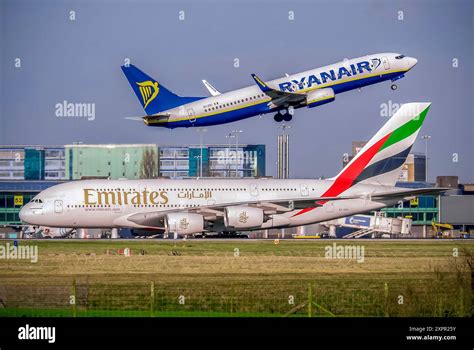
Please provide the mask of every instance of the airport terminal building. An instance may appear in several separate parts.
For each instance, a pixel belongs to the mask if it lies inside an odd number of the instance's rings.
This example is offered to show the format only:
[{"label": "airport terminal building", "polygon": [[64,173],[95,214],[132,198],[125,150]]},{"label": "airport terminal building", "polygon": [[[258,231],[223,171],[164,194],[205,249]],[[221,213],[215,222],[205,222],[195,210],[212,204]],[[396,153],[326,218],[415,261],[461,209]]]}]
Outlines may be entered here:
[{"label": "airport terminal building", "polygon": [[265,145],[202,145],[193,145],[181,147],[171,146],[158,146],[154,144],[88,144],[77,143],[63,146],[40,146],[36,145],[0,146],[0,225],[21,225],[18,215],[21,207],[27,203],[39,192],[53,185],[66,181],[88,178],[132,179],[164,177],[168,178],[209,177],[265,177]]}]

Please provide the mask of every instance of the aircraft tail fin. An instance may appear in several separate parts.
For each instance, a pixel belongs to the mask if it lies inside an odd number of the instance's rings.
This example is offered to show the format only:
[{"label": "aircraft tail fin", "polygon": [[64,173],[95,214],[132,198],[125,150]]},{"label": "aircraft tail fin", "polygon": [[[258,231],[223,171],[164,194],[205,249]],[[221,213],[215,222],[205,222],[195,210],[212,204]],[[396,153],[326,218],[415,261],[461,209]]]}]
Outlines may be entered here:
[{"label": "aircraft tail fin", "polygon": [[201,99],[201,97],[182,97],[175,94],[169,90],[164,86],[132,64],[121,66],[123,72],[145,111],[147,115],[152,115],[176,107]]},{"label": "aircraft tail fin", "polygon": [[325,194],[326,196],[338,195],[355,184],[360,183],[372,184],[388,186],[394,186],[400,173],[402,167],[414,143],[431,105],[431,103],[409,103],[403,105],[356,155],[333,180],[335,181]]}]

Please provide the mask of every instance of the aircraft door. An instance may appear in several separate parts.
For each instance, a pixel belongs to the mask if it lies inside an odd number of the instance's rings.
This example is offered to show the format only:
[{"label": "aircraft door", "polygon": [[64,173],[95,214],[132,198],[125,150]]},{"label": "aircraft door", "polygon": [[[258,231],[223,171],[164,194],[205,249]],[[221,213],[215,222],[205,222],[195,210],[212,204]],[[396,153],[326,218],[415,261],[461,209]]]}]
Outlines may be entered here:
[{"label": "aircraft door", "polygon": [[334,203],[330,201],[325,204],[326,210],[327,213],[331,213],[334,212]]},{"label": "aircraft door", "polygon": [[250,192],[252,196],[258,196],[258,188],[257,184],[251,184],[250,187]]},{"label": "aircraft door", "polygon": [[189,108],[188,110],[187,108],[187,113],[189,122],[194,123],[196,120],[195,113],[193,108]]},{"label": "aircraft door", "polygon": [[61,200],[55,200],[54,205],[54,212],[57,213],[62,213],[63,211],[63,201]]},{"label": "aircraft door", "polygon": [[301,184],[300,187],[300,191],[302,196],[307,196],[309,195],[309,191],[308,186],[307,184]]},{"label": "aircraft door", "polygon": [[390,69],[390,65],[389,61],[387,57],[382,57],[382,62],[384,66],[385,71],[386,70],[389,70]]}]

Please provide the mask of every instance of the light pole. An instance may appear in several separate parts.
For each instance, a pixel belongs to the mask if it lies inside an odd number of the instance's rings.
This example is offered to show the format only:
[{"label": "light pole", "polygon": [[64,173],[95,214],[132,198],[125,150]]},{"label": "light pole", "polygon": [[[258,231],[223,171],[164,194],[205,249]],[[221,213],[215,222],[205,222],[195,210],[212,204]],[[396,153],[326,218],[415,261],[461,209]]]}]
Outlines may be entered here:
[{"label": "light pole", "polygon": [[232,132],[235,136],[236,140],[236,144],[235,148],[236,154],[236,164],[235,173],[235,177],[238,177],[238,168],[240,160],[238,154],[238,134],[244,132],[241,130],[233,129]]},{"label": "light pole", "polygon": [[200,137],[200,157],[199,155],[200,161],[200,170],[199,175],[200,173],[200,178],[202,178],[202,173],[203,163],[202,165],[203,159],[203,133],[207,132],[207,129],[205,128],[198,128],[195,130],[199,133]]},{"label": "light pole", "polygon": [[233,132],[230,132],[230,133],[226,135],[226,137],[228,140],[228,149],[226,157],[226,171],[227,177],[230,177],[230,167],[229,154],[231,146],[231,138],[235,137],[236,136],[231,133]]},{"label": "light pole", "polygon": [[432,137],[429,135],[425,135],[421,137],[423,138],[421,139],[425,140],[425,181],[428,182],[428,140]]}]

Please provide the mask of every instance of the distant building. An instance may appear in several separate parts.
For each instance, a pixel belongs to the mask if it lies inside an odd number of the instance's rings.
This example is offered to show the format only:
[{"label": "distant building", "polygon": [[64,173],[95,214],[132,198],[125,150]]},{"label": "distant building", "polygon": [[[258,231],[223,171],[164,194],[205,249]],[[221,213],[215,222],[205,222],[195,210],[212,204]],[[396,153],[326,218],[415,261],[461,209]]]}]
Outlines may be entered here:
[{"label": "distant building", "polygon": [[[104,177],[112,179],[126,178],[129,179],[137,179],[150,176],[141,176],[146,162],[152,163],[153,171],[156,177],[158,174],[158,153],[156,144],[73,144],[65,146],[66,156],[66,179],[73,180],[90,177]],[[146,157],[149,153],[149,158]]]},{"label": "distant building", "polygon": [[176,178],[181,178],[189,176],[189,151],[188,147],[159,147],[159,176],[163,177]]},{"label": "distant building", "polygon": [[[402,167],[401,172],[397,180],[401,182],[422,182],[426,181],[426,157],[424,154],[416,153],[410,153]],[[365,145],[368,141],[352,141],[352,155],[345,154],[343,157],[343,166],[344,168]]]},{"label": "distant building", "polygon": [[402,168],[401,174],[399,176],[398,181],[413,182],[422,182],[426,181],[426,158],[424,154],[410,153],[407,158]]},{"label": "distant building", "polygon": [[65,150],[63,146],[46,146],[24,145],[16,146],[0,146],[0,180],[62,180],[66,178],[65,163]]},{"label": "distant building", "polygon": [[159,175],[163,177],[175,178],[196,177],[200,176],[207,177],[261,177],[265,176],[265,145],[238,145],[238,147],[226,145],[203,145],[202,150],[199,145],[191,145],[182,147],[168,146],[163,146],[159,148]]},{"label": "distant building", "polygon": [[199,145],[181,146],[167,146],[159,147],[155,144],[87,144],[77,143],[63,146],[31,146],[27,145],[11,146],[0,146],[0,180],[74,180],[91,178],[130,179],[167,177],[171,178],[204,177],[265,177],[265,145],[203,145],[202,151]]}]

